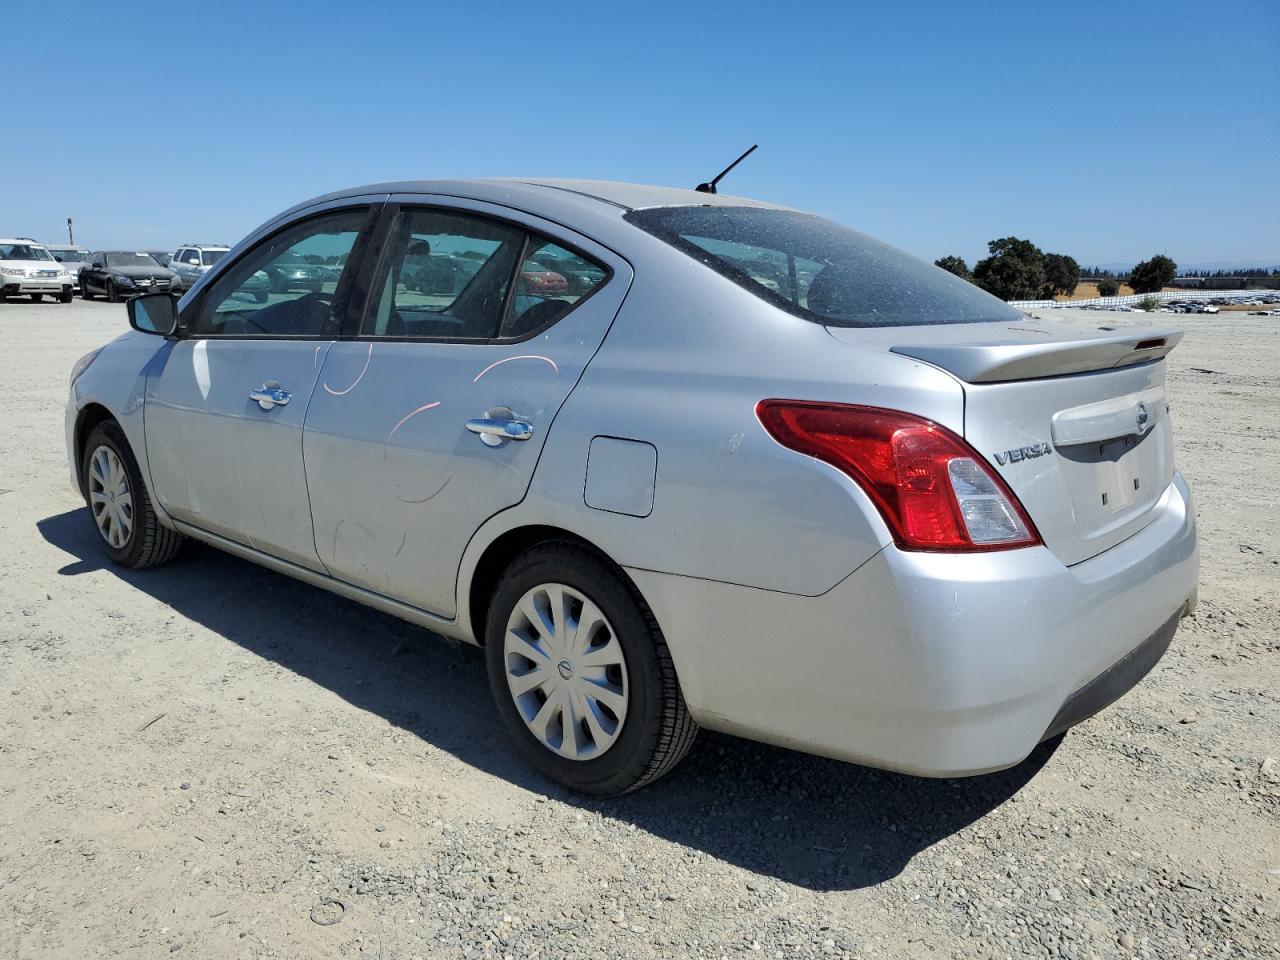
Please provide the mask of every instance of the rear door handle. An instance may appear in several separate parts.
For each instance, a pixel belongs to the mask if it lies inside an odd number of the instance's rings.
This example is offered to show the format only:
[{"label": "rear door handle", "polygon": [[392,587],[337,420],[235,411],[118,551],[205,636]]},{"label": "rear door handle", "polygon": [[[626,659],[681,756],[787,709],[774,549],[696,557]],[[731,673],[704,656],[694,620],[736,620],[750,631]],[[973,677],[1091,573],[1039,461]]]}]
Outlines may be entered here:
[{"label": "rear door handle", "polygon": [[533,435],[534,429],[532,424],[526,421],[514,419],[474,418],[466,421],[465,426],[467,430],[480,436],[487,445],[495,446],[506,440],[526,441]]},{"label": "rear door handle", "polygon": [[262,410],[269,410],[276,406],[285,406],[291,401],[291,394],[275,383],[268,383],[250,392],[249,398],[257,402]]}]

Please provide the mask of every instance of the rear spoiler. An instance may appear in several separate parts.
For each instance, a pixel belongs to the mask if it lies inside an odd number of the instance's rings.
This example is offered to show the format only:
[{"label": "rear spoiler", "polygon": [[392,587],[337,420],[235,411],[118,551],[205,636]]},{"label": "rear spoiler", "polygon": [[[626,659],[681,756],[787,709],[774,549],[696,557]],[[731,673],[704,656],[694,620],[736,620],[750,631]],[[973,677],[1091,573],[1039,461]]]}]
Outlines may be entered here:
[{"label": "rear spoiler", "polygon": [[1115,368],[1153,361],[1166,356],[1183,337],[1182,331],[1145,331],[1108,337],[1053,341],[1045,343],[1022,343],[922,344],[890,347],[892,352],[926,362],[950,372],[966,382],[981,383],[1037,379]]}]

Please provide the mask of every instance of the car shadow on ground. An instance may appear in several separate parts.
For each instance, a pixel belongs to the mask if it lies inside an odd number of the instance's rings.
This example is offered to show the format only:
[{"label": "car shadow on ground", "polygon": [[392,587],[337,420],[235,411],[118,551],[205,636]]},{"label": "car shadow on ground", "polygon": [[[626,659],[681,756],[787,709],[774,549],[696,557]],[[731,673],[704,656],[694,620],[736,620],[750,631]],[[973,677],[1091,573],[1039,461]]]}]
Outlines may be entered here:
[{"label": "car shadow on ground", "polygon": [[703,731],[685,762],[656,786],[619,799],[605,801],[576,797],[528,768],[506,738],[493,711],[482,662],[464,661],[455,648],[425,630],[192,541],[172,565],[139,572],[117,568],[105,559],[85,508],[42,519],[37,525],[46,541],[77,558],[57,572],[68,577],[105,569],[194,622],[380,716],[468,764],[531,791],[604,813],[655,835],[762,874],[816,890],[845,890],[873,885],[895,877],[916,854],[979,819],[1008,800],[1043,767],[1061,740],[1044,744],[1017,768],[986,776],[952,780],[921,779],[828,760]]}]

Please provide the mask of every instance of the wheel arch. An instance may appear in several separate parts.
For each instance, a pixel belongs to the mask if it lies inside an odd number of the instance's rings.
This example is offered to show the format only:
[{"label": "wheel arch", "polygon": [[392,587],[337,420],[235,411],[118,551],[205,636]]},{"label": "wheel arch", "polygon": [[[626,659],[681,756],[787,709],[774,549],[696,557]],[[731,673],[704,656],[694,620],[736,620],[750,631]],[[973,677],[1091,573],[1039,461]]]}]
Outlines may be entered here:
[{"label": "wheel arch", "polygon": [[550,542],[564,542],[573,544],[593,554],[609,565],[622,582],[643,601],[643,595],[634,581],[619,564],[602,549],[585,537],[568,529],[546,524],[528,524],[511,527],[494,537],[481,551],[465,584],[465,604],[459,604],[459,610],[466,619],[461,625],[466,633],[480,646],[484,646],[488,606],[503,572],[518,556],[537,545]]},{"label": "wheel arch", "polygon": [[84,478],[82,470],[87,439],[95,427],[106,421],[119,421],[106,406],[96,402],[89,402],[78,412],[74,432],[74,443],[73,447],[76,456],[74,466],[75,474],[80,490],[84,490]]}]

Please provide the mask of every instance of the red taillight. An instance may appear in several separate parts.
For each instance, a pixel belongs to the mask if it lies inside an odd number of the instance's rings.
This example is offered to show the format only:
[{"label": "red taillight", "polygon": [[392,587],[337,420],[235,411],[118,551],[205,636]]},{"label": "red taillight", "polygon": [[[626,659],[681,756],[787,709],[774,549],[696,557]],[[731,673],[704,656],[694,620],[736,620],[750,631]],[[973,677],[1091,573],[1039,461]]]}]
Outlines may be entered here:
[{"label": "red taillight", "polygon": [[872,407],[821,402],[768,399],[757,404],[757,417],[772,437],[783,446],[831,464],[857,482],[876,504],[900,548],[939,551],[981,551],[1030,546],[1041,542],[1031,520],[1003,481],[963,439],[936,423],[914,415]]}]

